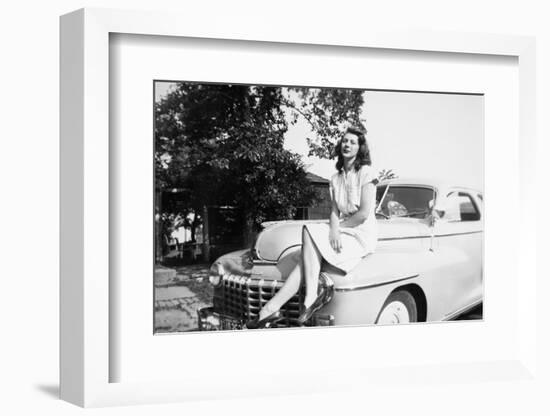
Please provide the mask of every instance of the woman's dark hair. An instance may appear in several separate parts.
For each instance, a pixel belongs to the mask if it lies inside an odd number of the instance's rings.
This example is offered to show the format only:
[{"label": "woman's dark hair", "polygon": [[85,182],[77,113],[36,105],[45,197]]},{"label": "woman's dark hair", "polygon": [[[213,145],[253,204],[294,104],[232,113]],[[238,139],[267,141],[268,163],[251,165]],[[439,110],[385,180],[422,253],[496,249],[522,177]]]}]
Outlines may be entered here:
[{"label": "woman's dark hair", "polygon": [[345,134],[351,134],[356,135],[358,139],[359,149],[356,158],[354,162],[354,168],[357,172],[363,165],[371,165],[372,161],[371,162],[370,150],[367,143],[365,135],[366,135],[366,131],[360,128],[356,127],[348,127],[344,133],[342,137],[338,142],[335,147],[335,153],[337,157],[336,168],[340,174],[342,172],[344,164],[344,159],[342,155],[341,149],[342,145],[342,139]]}]

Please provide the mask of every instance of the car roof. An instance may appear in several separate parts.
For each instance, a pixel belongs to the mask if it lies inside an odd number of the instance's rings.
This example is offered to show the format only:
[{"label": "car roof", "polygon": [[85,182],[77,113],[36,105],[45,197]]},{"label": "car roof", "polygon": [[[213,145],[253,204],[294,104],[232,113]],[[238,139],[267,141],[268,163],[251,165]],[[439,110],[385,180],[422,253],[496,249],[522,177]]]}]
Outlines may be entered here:
[{"label": "car roof", "polygon": [[406,177],[404,178],[400,178],[385,180],[379,182],[378,186],[392,185],[411,186],[425,186],[432,187],[441,192],[442,191],[461,190],[466,191],[471,193],[482,194],[483,192],[477,189],[472,188],[464,186],[450,184],[447,182],[429,178],[414,178]]}]

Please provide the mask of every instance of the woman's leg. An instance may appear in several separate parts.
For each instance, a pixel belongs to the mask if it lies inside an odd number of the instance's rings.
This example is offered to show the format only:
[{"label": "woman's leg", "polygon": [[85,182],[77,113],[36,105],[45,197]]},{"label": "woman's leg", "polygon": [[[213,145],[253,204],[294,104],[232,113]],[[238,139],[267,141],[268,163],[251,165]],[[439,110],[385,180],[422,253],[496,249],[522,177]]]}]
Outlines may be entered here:
[{"label": "woman's leg", "polygon": [[322,261],[322,257],[306,227],[303,227],[302,236],[302,247],[300,260],[296,266],[290,273],[284,284],[272,299],[260,310],[259,315],[260,320],[277,311],[297,293],[300,287],[303,273],[305,277],[306,293],[304,301],[304,307],[309,307],[317,298],[319,276]]},{"label": "woman's leg", "polygon": [[269,300],[259,312],[259,318],[260,320],[281,309],[281,307],[297,293],[300,287],[302,272],[302,262],[301,257],[298,263],[290,273],[284,284],[275,295],[272,299]]},{"label": "woman's leg", "polygon": [[316,300],[318,293],[318,289],[319,275],[321,267],[322,257],[305,225],[302,231],[302,255],[304,267],[304,275],[306,290],[304,302],[304,306],[307,308]]}]

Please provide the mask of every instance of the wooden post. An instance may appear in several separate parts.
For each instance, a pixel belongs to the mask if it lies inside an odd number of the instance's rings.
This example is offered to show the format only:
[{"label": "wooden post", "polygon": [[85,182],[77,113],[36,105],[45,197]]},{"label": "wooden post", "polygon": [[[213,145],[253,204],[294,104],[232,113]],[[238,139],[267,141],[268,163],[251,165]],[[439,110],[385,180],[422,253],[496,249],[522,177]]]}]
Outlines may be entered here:
[{"label": "wooden post", "polygon": [[155,228],[155,262],[162,262],[163,258],[162,248],[161,225],[160,216],[162,212],[162,191],[156,191],[155,194],[156,199],[155,204],[154,222]]},{"label": "wooden post", "polygon": [[202,213],[203,219],[203,260],[208,263],[210,262],[210,247],[209,230],[209,226],[208,207],[204,204]]}]

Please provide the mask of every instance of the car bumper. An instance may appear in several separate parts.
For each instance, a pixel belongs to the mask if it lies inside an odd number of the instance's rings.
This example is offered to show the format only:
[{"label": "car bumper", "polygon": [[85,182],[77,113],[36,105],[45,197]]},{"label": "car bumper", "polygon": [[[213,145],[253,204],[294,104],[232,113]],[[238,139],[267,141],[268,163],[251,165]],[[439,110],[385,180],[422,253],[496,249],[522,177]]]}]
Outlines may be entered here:
[{"label": "car bumper", "polygon": [[[246,322],[237,318],[216,312],[212,306],[198,310],[198,330],[203,331],[237,330],[242,329]],[[329,314],[315,314],[312,318],[306,325],[309,326],[334,326],[334,316]],[[277,323],[273,328],[281,328],[293,326],[285,324],[283,319],[282,323]]]},{"label": "car bumper", "polygon": [[217,312],[211,307],[209,307],[198,310],[198,330],[203,331],[235,330],[242,329],[244,322],[233,317],[226,315],[221,314]]}]

